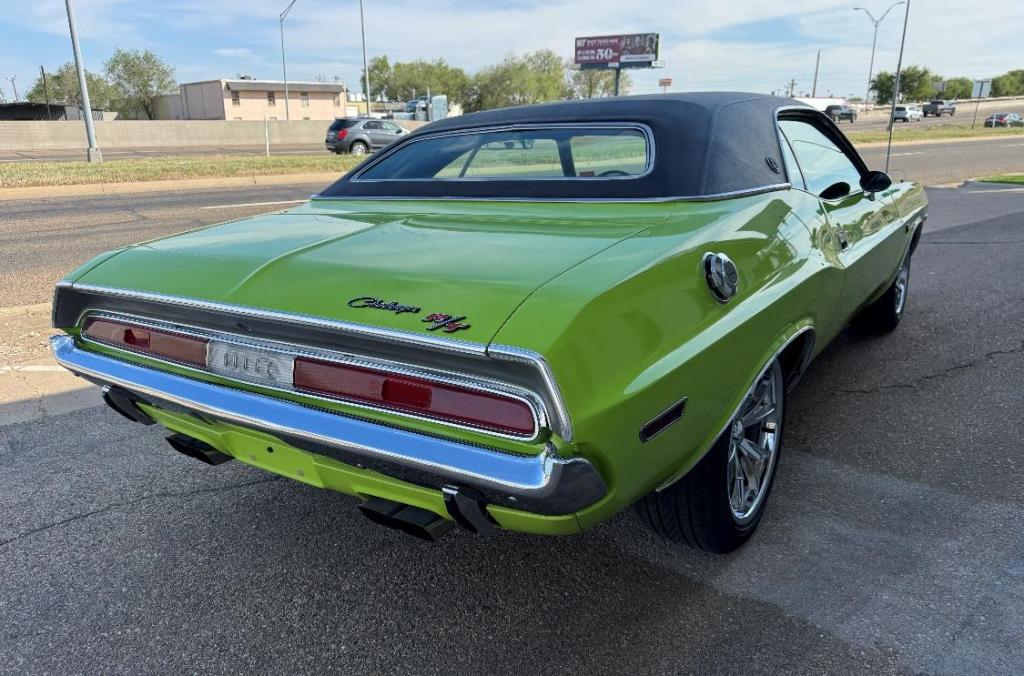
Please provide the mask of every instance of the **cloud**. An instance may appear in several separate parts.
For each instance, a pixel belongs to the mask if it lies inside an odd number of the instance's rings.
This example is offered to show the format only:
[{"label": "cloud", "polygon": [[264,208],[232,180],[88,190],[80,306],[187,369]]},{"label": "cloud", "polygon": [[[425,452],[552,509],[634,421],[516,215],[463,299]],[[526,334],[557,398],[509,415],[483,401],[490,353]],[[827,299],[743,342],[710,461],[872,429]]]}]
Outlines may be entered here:
[{"label": "cloud", "polygon": [[[476,0],[392,0],[386,4],[366,3],[367,48],[370,56],[386,54],[393,60],[442,58],[471,72],[500,60],[507,54],[549,47],[569,59],[575,36],[624,32],[660,31],[665,70],[633,71],[634,93],[658,91],[657,78],[673,77],[675,89],[711,89],[780,90],[792,78],[800,91],[811,89],[816,52],[822,50],[819,91],[862,95],[867,83],[872,33],[871,23],[846,0],[716,0],[712,2],[688,0],[504,0],[495,3]],[[216,78],[233,72],[240,60],[258,77],[280,77],[279,14],[286,0],[169,0],[163,3],[142,3],[130,0],[78,0],[80,30],[96,57],[118,46],[149,46],[185,74]],[[958,0],[932,0],[912,5],[904,63],[924,65],[944,75],[989,76],[1021,65],[1007,59],[1019,53],[1019,32],[1024,23],[1024,3],[988,4],[980,12]],[[362,66],[358,4],[319,0],[298,0],[284,23],[289,77],[312,80],[320,73],[356,83]],[[8,37],[9,26],[63,36],[68,33],[62,2],[41,0],[34,3],[11,3],[0,22],[0,44]],[[888,15],[879,32],[875,69],[895,69],[902,24],[902,6]],[[34,55],[13,47],[20,62],[42,61],[43,47]],[[877,16],[889,2],[863,0]],[[231,46],[209,49],[227,40]]]},{"label": "cloud", "polygon": [[213,52],[218,56],[226,58],[245,59],[253,58],[254,54],[250,48],[217,48]]}]

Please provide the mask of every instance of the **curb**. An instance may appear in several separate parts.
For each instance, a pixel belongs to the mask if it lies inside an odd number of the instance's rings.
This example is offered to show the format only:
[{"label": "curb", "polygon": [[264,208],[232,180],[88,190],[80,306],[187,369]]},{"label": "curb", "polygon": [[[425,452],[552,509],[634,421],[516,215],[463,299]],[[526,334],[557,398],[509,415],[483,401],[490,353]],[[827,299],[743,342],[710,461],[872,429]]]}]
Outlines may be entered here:
[{"label": "curb", "polygon": [[207,189],[211,188],[309,183],[320,183],[325,187],[339,178],[341,174],[334,172],[320,173],[281,174],[197,179],[182,179],[157,181],[87,184],[60,186],[38,186],[0,189],[0,201],[62,197],[71,197]]}]

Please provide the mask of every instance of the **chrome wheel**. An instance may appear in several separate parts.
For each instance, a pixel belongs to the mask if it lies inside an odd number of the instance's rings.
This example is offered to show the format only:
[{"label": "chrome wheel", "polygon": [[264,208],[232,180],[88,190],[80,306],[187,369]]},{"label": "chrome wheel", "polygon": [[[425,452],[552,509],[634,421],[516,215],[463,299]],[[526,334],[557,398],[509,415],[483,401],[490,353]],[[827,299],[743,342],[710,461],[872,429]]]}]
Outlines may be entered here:
[{"label": "chrome wheel", "polygon": [[351,146],[350,150],[351,154],[356,155],[362,155],[366,154],[367,150],[366,146],[360,142],[356,142]]},{"label": "chrome wheel", "polygon": [[896,315],[901,315],[905,305],[909,281],[909,253],[904,259],[898,272],[895,282],[894,302]]},{"label": "chrome wheel", "polygon": [[767,493],[775,466],[781,441],[784,397],[782,372],[778,362],[774,362],[761,377],[748,394],[728,430],[729,442],[727,465],[727,486],[732,517],[737,524],[744,525],[755,517]]}]

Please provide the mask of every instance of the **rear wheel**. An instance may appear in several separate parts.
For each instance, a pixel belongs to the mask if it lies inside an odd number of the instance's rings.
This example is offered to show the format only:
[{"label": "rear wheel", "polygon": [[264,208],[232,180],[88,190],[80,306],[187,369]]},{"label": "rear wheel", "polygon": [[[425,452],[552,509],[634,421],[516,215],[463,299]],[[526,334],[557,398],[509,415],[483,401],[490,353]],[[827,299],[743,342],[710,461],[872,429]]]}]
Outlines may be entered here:
[{"label": "rear wheel", "polygon": [[354,155],[365,155],[368,150],[368,146],[364,142],[360,141],[354,141],[350,147],[349,152]]},{"label": "rear wheel", "polygon": [[668,488],[645,497],[637,505],[641,522],[675,545],[685,544],[715,553],[728,553],[738,548],[752,536],[763,515],[781,450],[784,412],[784,381],[780,363],[775,360],[749,390],[738,412],[709,452],[686,476]]},{"label": "rear wheel", "polygon": [[897,327],[901,320],[905,310],[909,288],[909,283],[911,255],[909,251],[902,261],[895,279],[882,296],[861,311],[854,321],[855,325],[862,330],[874,333],[887,333],[892,331]]}]

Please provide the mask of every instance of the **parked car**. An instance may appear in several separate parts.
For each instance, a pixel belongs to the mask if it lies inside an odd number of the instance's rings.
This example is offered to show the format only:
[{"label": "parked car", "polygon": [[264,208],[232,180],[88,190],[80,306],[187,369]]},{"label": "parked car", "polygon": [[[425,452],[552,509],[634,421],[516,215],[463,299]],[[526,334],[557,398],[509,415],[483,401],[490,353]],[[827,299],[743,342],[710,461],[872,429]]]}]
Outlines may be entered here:
[{"label": "parked car", "polygon": [[410,132],[391,121],[368,118],[338,118],[332,122],[328,129],[325,141],[326,150],[337,153],[351,153],[359,156],[384,147]]},{"label": "parked car", "polygon": [[893,122],[919,122],[922,120],[923,116],[921,109],[914,106],[898,106],[895,107],[893,114]]},{"label": "parked car", "polygon": [[933,100],[923,106],[923,117],[933,116],[938,117],[945,115],[955,116],[956,112],[956,107],[954,101],[940,100]]},{"label": "parked car", "polygon": [[809,364],[852,319],[867,331],[893,331],[907,307],[911,261],[928,209],[923,187],[871,170],[828,116],[794,100],[752,94],[698,93],[550,103],[469,114],[430,124],[377,153],[300,207],[191,231],[98,256],[57,283],[53,306],[56,361],[102,387],[106,403],[131,420],[166,427],[173,449],[211,464],[237,460],[308,484],[357,496],[370,520],[430,539],[454,526],[482,534],[498,528],[544,534],[573,534],[636,504],[643,522],[669,540],[723,553],[746,542],[762,519],[783,446],[789,393]]},{"label": "parked car", "polygon": [[984,123],[984,127],[1003,127],[1024,126],[1024,120],[1019,113],[996,113],[989,116]]},{"label": "parked car", "polygon": [[856,121],[857,117],[856,111],[851,107],[843,105],[828,105],[824,112],[835,122],[839,122],[843,120],[847,120],[852,123]]}]

